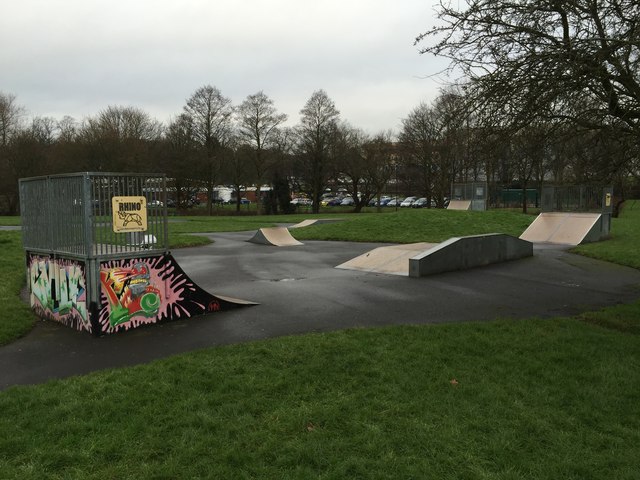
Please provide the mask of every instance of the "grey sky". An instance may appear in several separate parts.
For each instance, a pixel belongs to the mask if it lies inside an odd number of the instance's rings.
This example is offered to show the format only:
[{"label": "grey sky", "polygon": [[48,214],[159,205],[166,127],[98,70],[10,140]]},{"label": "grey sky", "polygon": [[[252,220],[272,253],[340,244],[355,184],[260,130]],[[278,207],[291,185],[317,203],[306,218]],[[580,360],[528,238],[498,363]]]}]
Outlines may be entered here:
[{"label": "grey sky", "polygon": [[423,78],[442,69],[445,63],[417,53],[413,38],[433,25],[432,0],[208,0],[0,0],[0,92],[16,95],[18,103],[26,108],[30,116],[51,116],[58,119],[67,114],[81,120],[111,105],[139,107],[164,123],[180,113],[187,98],[199,87],[209,84],[217,87],[237,105],[247,96],[261,90],[273,99],[279,111],[287,114],[291,125],[298,123],[300,110],[315,89],[324,89],[341,112],[341,118],[372,133],[399,127],[400,120],[422,101],[432,101],[440,87],[435,80]]}]

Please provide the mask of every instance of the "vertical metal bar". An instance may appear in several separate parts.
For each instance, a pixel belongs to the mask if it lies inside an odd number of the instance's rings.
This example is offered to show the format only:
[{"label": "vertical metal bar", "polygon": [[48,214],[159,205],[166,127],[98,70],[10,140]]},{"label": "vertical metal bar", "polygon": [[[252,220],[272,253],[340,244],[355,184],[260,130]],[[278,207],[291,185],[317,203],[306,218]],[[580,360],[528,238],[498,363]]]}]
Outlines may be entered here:
[{"label": "vertical metal bar", "polygon": [[166,176],[161,176],[162,185],[163,199],[164,209],[163,213],[162,238],[162,250],[167,251],[169,247],[168,226],[168,211],[167,200],[168,202],[167,193],[167,185]]},{"label": "vertical metal bar", "polygon": [[83,195],[84,213],[83,223],[84,227],[84,242],[85,256],[88,258],[94,258],[95,254],[93,246],[94,242],[94,237],[93,224],[91,216],[91,208],[90,177],[88,173],[83,175],[82,191]]}]

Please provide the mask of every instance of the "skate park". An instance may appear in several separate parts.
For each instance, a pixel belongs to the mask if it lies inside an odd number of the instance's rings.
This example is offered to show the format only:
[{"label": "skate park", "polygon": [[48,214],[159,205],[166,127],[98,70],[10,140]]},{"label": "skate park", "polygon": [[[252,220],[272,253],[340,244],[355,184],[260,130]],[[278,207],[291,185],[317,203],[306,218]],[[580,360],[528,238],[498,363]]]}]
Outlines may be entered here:
[{"label": "skate park", "polygon": [[[253,306],[214,312],[96,338],[53,321],[39,322],[27,336],[0,349],[0,359],[7,367],[1,374],[0,387],[41,382],[102,369],[137,364],[179,353],[208,347],[311,332],[325,332],[348,328],[371,327],[398,324],[431,324],[513,318],[549,317],[574,314],[599,307],[635,300],[640,274],[637,270],[573,254],[568,251],[569,245],[542,242],[532,244],[532,253],[515,260],[489,263],[479,267],[414,277],[369,269],[345,269],[336,267],[380,249],[400,250],[404,259],[438,248],[440,244],[400,245],[358,242],[304,240],[294,245],[277,247],[251,241],[258,232],[244,232],[203,234],[213,241],[210,245],[174,250],[172,256],[193,283],[206,292],[214,292],[218,299],[240,299]],[[304,228],[296,224],[277,227],[280,236],[291,227]]]}]

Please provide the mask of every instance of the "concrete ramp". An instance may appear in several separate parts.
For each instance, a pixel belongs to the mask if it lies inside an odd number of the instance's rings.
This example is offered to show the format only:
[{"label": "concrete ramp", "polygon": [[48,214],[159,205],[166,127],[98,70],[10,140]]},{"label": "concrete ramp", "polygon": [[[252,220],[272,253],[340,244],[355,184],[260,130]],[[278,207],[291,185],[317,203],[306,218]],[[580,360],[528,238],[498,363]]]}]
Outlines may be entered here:
[{"label": "concrete ramp", "polygon": [[331,223],[339,221],[342,221],[342,219],[329,219],[325,218],[323,219],[307,219],[297,224],[293,225],[288,228],[300,228],[309,226],[313,225],[317,225],[327,223]]},{"label": "concrete ramp", "polygon": [[304,244],[294,239],[288,229],[284,227],[274,227],[270,228],[262,228],[258,230],[254,236],[247,241],[254,243],[273,246],[291,246],[302,245]]},{"label": "concrete ramp", "polygon": [[602,215],[597,213],[581,213],[549,212],[540,214],[523,233],[520,237],[521,239],[536,243],[548,243],[568,245],[574,246],[583,243],[597,241],[602,238]]},{"label": "concrete ramp", "polygon": [[406,276],[409,275],[409,259],[437,245],[433,243],[415,243],[413,244],[408,244],[379,247],[337,266],[336,268],[362,271]]},{"label": "concrete ramp", "polygon": [[484,265],[518,259],[533,255],[533,244],[529,242],[504,234],[488,234],[473,236],[452,238],[439,244],[427,243],[417,243],[376,248],[336,267],[342,269],[358,270],[368,272],[418,277],[450,271],[462,270]]},{"label": "concrete ramp", "polygon": [[432,248],[425,252],[413,257],[409,261],[409,276],[418,277],[447,272],[461,270],[533,256],[533,244],[529,242],[509,235],[496,233],[491,234],[452,238]]},{"label": "concrete ramp", "polygon": [[450,200],[450,202],[448,206],[447,205],[447,209],[454,210],[470,210],[471,208],[471,200]]}]

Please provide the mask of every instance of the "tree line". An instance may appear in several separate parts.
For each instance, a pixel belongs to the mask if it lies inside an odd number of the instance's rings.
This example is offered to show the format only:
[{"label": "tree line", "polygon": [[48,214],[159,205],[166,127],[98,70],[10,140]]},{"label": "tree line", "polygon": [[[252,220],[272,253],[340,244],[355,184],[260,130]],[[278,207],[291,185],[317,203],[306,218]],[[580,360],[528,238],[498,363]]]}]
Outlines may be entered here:
[{"label": "tree line", "polygon": [[[195,191],[208,191],[208,208],[211,213],[214,187],[221,184],[231,186],[239,203],[243,187],[256,186],[259,211],[288,211],[291,190],[309,195],[316,213],[326,189],[341,189],[353,196],[356,212],[381,193],[424,196],[441,206],[453,182],[486,181],[491,185],[512,188],[540,188],[544,182],[583,184],[613,184],[619,196],[640,185],[640,8],[636,1],[554,0],[469,0],[455,7],[446,1],[438,7],[439,26],[416,37],[422,52],[451,58],[450,76],[458,75],[432,102],[423,102],[406,114],[397,133],[391,130],[370,134],[342,120],[337,106],[324,90],[314,91],[301,110],[298,125],[285,127],[287,117],[262,90],[235,105],[215,86],[203,85],[187,98],[181,112],[165,126],[137,107],[110,106],[86,119],[34,117],[29,120],[13,94],[0,93],[0,211],[17,212],[17,179],[30,176],[80,171],[120,171],[166,173],[175,187],[178,203],[185,206]],[[259,194],[264,185],[270,186],[269,195]]]}]

